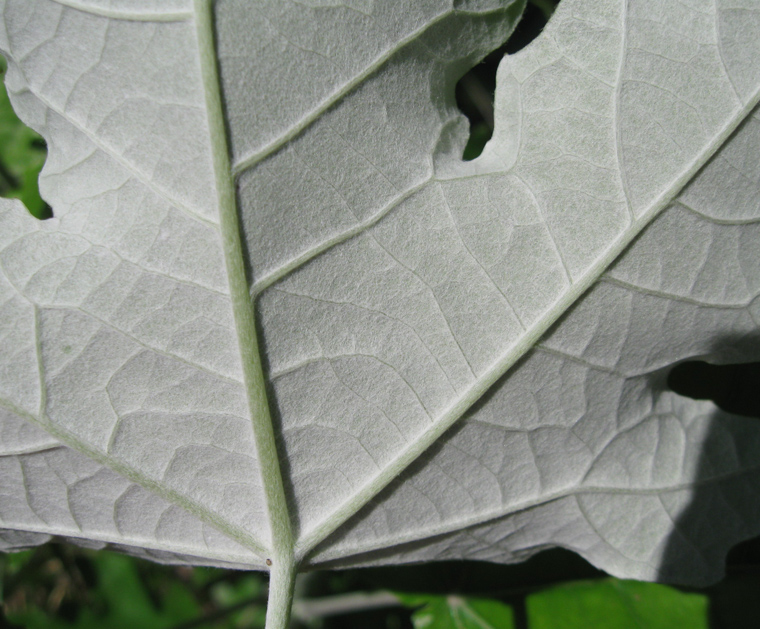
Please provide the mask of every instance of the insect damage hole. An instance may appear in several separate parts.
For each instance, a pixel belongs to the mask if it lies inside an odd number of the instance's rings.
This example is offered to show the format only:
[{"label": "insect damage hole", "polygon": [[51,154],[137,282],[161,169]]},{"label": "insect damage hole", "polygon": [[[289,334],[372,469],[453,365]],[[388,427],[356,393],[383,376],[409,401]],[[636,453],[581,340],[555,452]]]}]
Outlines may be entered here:
[{"label": "insect damage hole", "polygon": [[5,74],[7,67],[6,59],[0,55],[0,196],[21,200],[32,215],[39,219],[52,218],[52,211],[49,205],[41,198],[38,185],[39,174],[47,157],[47,148],[44,139],[21,121],[17,116],[11,105],[5,86]]},{"label": "insect damage hole", "polygon": [[474,159],[480,155],[493,134],[494,126],[494,96],[498,64],[505,54],[513,54],[526,46],[538,36],[548,21],[560,0],[530,0],[520,21],[506,43],[465,74],[456,85],[455,92],[457,107],[468,118],[470,125],[470,134],[462,158],[467,161]]}]

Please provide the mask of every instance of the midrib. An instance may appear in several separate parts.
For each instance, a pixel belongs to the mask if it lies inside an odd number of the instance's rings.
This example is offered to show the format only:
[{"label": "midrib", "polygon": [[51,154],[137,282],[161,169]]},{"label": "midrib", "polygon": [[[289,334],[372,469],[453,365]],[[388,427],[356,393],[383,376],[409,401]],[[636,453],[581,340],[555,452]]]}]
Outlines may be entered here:
[{"label": "midrib", "polygon": [[266,391],[254,314],[245,270],[235,183],[231,168],[228,140],[217,65],[212,0],[194,0],[201,72],[206,104],[215,181],[219,208],[219,220],[233,312],[254,439],[268,513],[271,533],[272,562],[292,564],[293,537]]},{"label": "midrib", "polygon": [[[630,225],[544,315],[441,415],[436,423],[420,435],[393,459],[391,463],[297,542],[293,537],[267,397],[252,303],[245,271],[234,176],[223,112],[214,41],[213,17],[210,0],[194,0],[204,89],[206,100],[224,251],[252,424],[270,520],[274,554],[300,561],[377,495],[433,444],[523,356],[574,302],[592,286],[644,228],[670,204],[683,188],[717,151],[758,103],[760,90],[756,91],[703,150],[652,203],[649,208]],[[249,158],[240,167],[239,173],[260,160]]]}]

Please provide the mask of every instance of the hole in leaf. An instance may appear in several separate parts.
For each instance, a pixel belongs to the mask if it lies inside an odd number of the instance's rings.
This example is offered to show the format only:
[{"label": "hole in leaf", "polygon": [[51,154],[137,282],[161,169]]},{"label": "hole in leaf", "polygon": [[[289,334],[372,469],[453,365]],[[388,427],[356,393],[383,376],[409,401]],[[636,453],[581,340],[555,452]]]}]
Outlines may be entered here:
[{"label": "hole in leaf", "polygon": [[715,365],[700,361],[688,361],[678,365],[669,372],[667,383],[669,388],[680,395],[698,400],[711,400],[724,411],[739,415],[760,418],[760,367],[760,363],[753,363],[722,365]]},{"label": "hole in leaf", "polygon": [[494,94],[498,64],[505,54],[513,54],[526,46],[540,34],[560,0],[530,0],[520,21],[507,42],[489,55],[462,77],[456,85],[455,93],[457,106],[470,122],[470,135],[463,156],[463,160],[472,160],[481,154],[485,145],[492,136],[494,125]]},{"label": "hole in leaf", "polygon": [[12,107],[5,86],[6,60],[0,55],[0,197],[20,199],[34,217],[40,219],[50,218],[52,214],[50,206],[41,199],[38,184],[39,175],[47,156],[47,148],[44,139],[20,121]]}]

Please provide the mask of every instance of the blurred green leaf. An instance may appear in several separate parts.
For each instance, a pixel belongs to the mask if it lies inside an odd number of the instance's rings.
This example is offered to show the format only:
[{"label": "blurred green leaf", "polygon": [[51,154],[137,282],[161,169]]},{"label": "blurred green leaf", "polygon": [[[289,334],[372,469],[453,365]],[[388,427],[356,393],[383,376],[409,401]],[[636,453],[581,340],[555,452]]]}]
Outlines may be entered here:
[{"label": "blurred green leaf", "polygon": [[468,161],[474,159],[481,154],[485,145],[491,137],[492,131],[485,122],[479,122],[472,126],[469,138],[463,154],[463,160]]},{"label": "blurred green leaf", "polygon": [[33,550],[20,551],[22,552],[9,553],[3,556],[2,562],[3,568],[3,574],[13,575],[22,569],[27,564],[34,552]]},{"label": "blurred green leaf", "polygon": [[36,218],[45,218],[50,216],[50,209],[40,196],[38,185],[39,174],[45,162],[47,154],[45,143],[41,136],[25,125],[18,119],[10,103],[4,84],[6,60],[0,55],[0,78],[3,79],[0,86],[0,196],[20,199]]},{"label": "blurred green leaf", "polygon": [[236,579],[226,579],[213,585],[211,589],[211,598],[219,608],[234,609],[227,614],[229,622],[225,626],[251,629],[255,627],[264,627],[265,621],[265,608],[266,590],[262,576],[257,573],[243,573]]},{"label": "blurred green leaf", "polygon": [[22,610],[8,613],[8,620],[30,629],[129,629],[140,627],[155,629],[168,628],[198,617],[201,610],[191,594],[177,581],[168,582],[159,607],[154,604],[132,558],[110,553],[98,553],[91,556],[96,574],[96,587],[88,590],[89,604],[81,606],[75,619],[69,620],[46,613],[38,607],[30,606]]},{"label": "blurred green leaf", "polygon": [[509,629],[515,626],[512,609],[508,606],[496,600],[450,595],[446,596],[430,595],[395,594],[406,607],[419,608],[412,614],[412,619],[415,629]]},{"label": "blurred green leaf", "polygon": [[160,565],[108,551],[93,551],[63,544],[51,544],[24,552],[0,555],[0,629],[9,626],[36,629],[124,629],[136,627],[147,629],[256,629],[264,626],[266,591],[266,578],[260,573],[185,566],[175,567]]},{"label": "blurred green leaf", "polygon": [[201,611],[191,595],[178,583],[170,581],[162,599],[163,606],[159,610],[154,606],[148,592],[137,571],[135,563],[129,558],[110,553],[104,553],[95,558],[100,584],[99,592],[107,606],[109,613],[105,618],[92,617],[85,609],[82,616],[90,622],[86,623],[77,623],[77,627],[86,627],[101,628],[105,626],[114,628],[155,627],[169,627],[179,622],[189,620],[198,616]]},{"label": "blurred green leaf", "polygon": [[526,603],[530,629],[588,629],[626,629],[630,628],[667,629],[678,627],[693,629],[708,629],[708,598],[703,595],[684,593],[670,587],[652,583],[606,579],[604,580],[575,582],[553,587],[528,597]]}]

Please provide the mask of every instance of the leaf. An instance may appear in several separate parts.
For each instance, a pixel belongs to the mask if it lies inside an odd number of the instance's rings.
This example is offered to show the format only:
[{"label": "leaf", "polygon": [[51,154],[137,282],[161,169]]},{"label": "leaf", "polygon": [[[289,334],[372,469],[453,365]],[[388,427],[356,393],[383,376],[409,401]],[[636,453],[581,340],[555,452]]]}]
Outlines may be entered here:
[{"label": "leaf", "polygon": [[[592,627],[616,629],[632,627],[667,628],[677,626],[708,627],[708,599],[703,595],[684,593],[663,585],[612,579],[572,582],[556,586],[526,597],[527,626],[536,629],[561,627],[565,629]],[[466,627],[481,629],[492,627],[501,629],[514,626],[512,610],[508,605],[492,599],[468,597],[396,593],[397,598],[407,607],[417,608],[412,617],[415,628],[440,629]]]},{"label": "leaf", "polygon": [[58,537],[169,561],[272,570],[268,625],[284,626],[296,569],[467,558],[514,563],[552,545],[567,547],[615,576],[703,584],[719,578],[727,547],[758,532],[758,427],[752,422],[668,391],[667,372],[692,356],[719,363],[758,359],[758,79],[760,16],[754,5],[728,0],[696,7],[673,3],[565,0],[541,36],[498,68],[494,135],[479,158],[465,163],[466,124],[453,105],[457,77],[509,36],[523,3],[363,0],[238,3],[194,1],[5,0],[0,45],[10,61],[7,82],[16,111],[48,142],[49,156],[39,186],[56,217],[39,223],[10,201],[0,205],[0,383],[3,546],[12,551]]},{"label": "leaf", "polygon": [[511,629],[514,625],[513,613],[510,607],[498,601],[478,598],[453,596],[395,594],[405,606],[418,608],[412,615],[412,621],[416,629]]},{"label": "leaf", "polygon": [[[58,585],[58,590],[54,590],[49,599],[64,598],[67,588],[83,598],[81,606],[71,606],[79,611],[75,618],[64,619],[72,614],[44,612],[28,600],[24,610],[8,610],[8,620],[29,629],[88,629],[106,626],[115,629],[143,626],[161,628],[171,628],[198,617],[201,611],[197,602],[190,593],[177,582],[169,581],[167,589],[162,594],[158,608],[152,600],[134,562],[125,557],[109,553],[101,553],[93,558],[93,575],[96,587],[89,589],[79,587],[67,581],[65,572]],[[24,596],[16,597],[24,602]],[[35,588],[29,587],[33,594]],[[35,585],[40,588],[39,580]]]},{"label": "leaf", "polygon": [[600,581],[568,583],[530,596],[526,602],[530,629],[556,628],[571,629],[591,626],[610,629],[645,627],[653,629],[683,626],[708,629],[708,600],[706,596],[684,593],[662,585],[610,579]]}]

